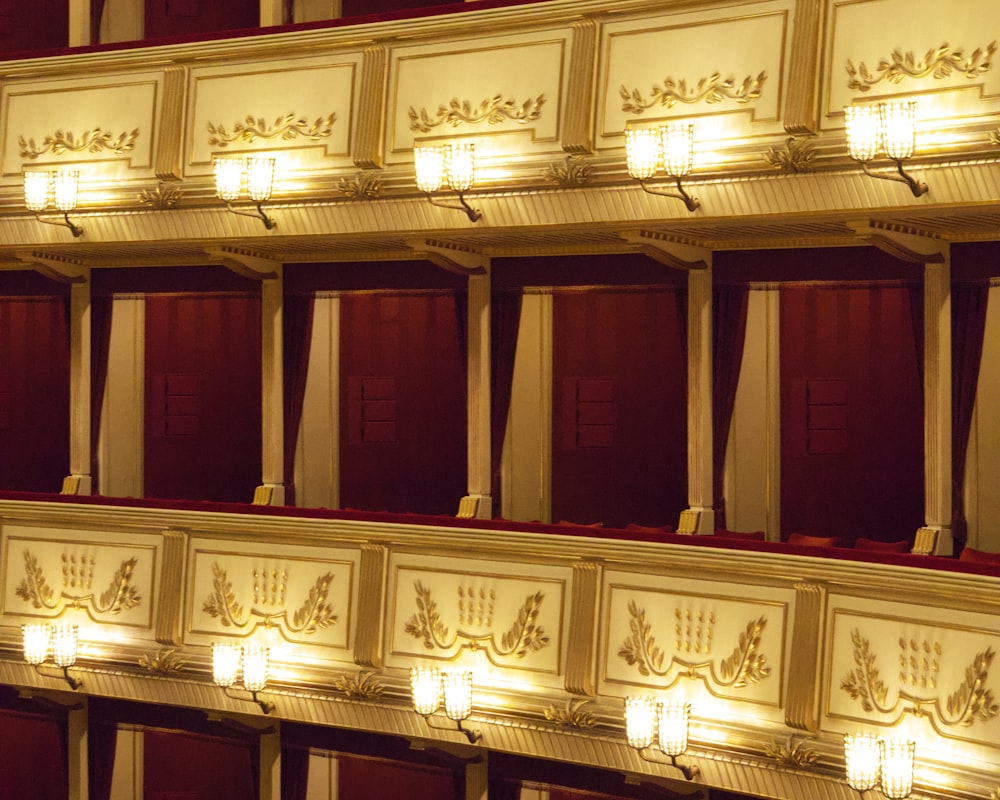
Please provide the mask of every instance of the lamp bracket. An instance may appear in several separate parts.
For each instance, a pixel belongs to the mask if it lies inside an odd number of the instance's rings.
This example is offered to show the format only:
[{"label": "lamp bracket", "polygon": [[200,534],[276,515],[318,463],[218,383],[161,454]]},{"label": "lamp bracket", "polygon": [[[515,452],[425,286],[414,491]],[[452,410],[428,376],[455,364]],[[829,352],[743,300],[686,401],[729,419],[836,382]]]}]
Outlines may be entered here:
[{"label": "lamp bracket", "polygon": [[255,691],[244,690],[251,696],[248,698],[237,695],[233,692],[232,687],[223,687],[224,694],[231,699],[244,701],[247,700],[256,703],[264,714],[270,714],[275,710],[275,706],[273,702],[263,700],[258,697],[259,693]]},{"label": "lamp bracket", "polygon": [[873,246],[905,263],[916,264],[940,264],[947,260],[949,247],[948,243],[928,237],[894,231],[879,227],[873,220],[848,221],[847,226]]},{"label": "lamp bracket", "polygon": [[681,200],[685,205],[689,212],[693,212],[702,206],[699,199],[692,196],[683,188],[680,177],[674,177],[676,191],[672,192],[664,191],[651,188],[647,185],[647,181],[643,180],[639,181],[640,185],[644,191],[650,194],[659,196],[668,197]]},{"label": "lamp bracket", "polygon": [[408,246],[435,265],[449,272],[462,276],[487,275],[490,267],[490,257],[463,247],[439,240],[412,240],[407,242]]},{"label": "lamp bracket", "polygon": [[474,208],[465,200],[463,192],[457,192],[457,197],[460,204],[457,205],[438,200],[428,194],[428,199],[431,204],[439,207],[464,211],[471,222],[477,222],[482,218],[482,214],[481,210]]},{"label": "lamp bracket", "polygon": [[[482,740],[482,734],[480,730],[476,729],[468,729],[463,726],[463,721],[455,721],[458,731],[466,737],[470,744],[476,744]],[[437,730],[454,730],[451,726],[436,724],[430,715],[423,715],[426,723],[431,728]]]},{"label": "lamp bracket", "polygon": [[254,201],[254,205],[257,210],[254,212],[244,211],[234,208],[230,202],[226,202],[226,208],[232,213],[237,215],[260,219],[267,230],[272,230],[277,226],[277,222],[266,214],[262,207],[262,203]]},{"label": "lamp bracket", "polygon": [[19,260],[29,265],[37,272],[47,278],[62,283],[85,283],[89,279],[90,268],[74,260],[53,254],[47,254],[34,251],[23,251],[15,254]]},{"label": "lamp bracket", "polygon": [[696,764],[687,765],[678,763],[677,756],[662,754],[665,757],[657,757],[660,751],[655,751],[648,747],[638,750],[641,758],[649,763],[662,764],[668,765],[680,771],[687,781],[693,781],[701,775],[700,769]]},{"label": "lamp bracket", "polygon": [[645,255],[669,268],[686,271],[706,269],[711,263],[712,251],[708,249],[672,241],[658,233],[644,230],[637,231],[623,231],[619,233],[622,239],[638,246],[639,250]]},{"label": "lamp bracket", "polygon": [[205,252],[212,261],[224,266],[240,276],[253,280],[266,280],[278,278],[281,274],[282,264],[278,262],[247,250],[226,246],[214,248],[206,248]]},{"label": "lamp bracket", "polygon": [[83,235],[83,228],[77,225],[70,220],[68,212],[63,212],[63,220],[46,219],[41,216],[41,212],[35,212],[34,215],[37,221],[46,224],[55,225],[68,228],[74,237],[78,238]]},{"label": "lamp bracket", "polygon": [[64,680],[74,692],[78,690],[84,685],[82,679],[75,678],[69,674],[69,667],[55,667],[58,673],[54,674],[44,671],[45,664],[35,664],[34,666],[37,673],[44,677],[58,677]]},{"label": "lamp bracket", "polygon": [[892,159],[896,166],[897,174],[885,174],[872,172],[867,163],[868,162],[861,162],[862,171],[867,175],[873,178],[893,181],[905,183],[907,185],[914,197],[919,197],[929,192],[929,187],[925,182],[919,181],[904,171],[903,161],[898,159]]}]

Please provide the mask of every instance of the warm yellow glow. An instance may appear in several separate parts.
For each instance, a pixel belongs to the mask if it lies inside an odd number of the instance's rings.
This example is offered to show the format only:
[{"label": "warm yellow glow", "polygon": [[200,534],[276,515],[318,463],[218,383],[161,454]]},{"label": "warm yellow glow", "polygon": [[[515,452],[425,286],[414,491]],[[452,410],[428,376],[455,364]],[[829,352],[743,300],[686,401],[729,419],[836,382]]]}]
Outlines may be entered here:
[{"label": "warm yellow glow", "polygon": [[859,791],[866,791],[872,788],[878,783],[880,764],[880,747],[878,738],[870,734],[844,734],[845,765],[847,782],[853,788]]},{"label": "warm yellow glow", "polygon": [[446,177],[446,160],[444,146],[416,146],[414,149],[416,180],[419,190],[430,194],[440,188]]},{"label": "warm yellow glow", "polygon": [[246,174],[247,192],[250,199],[255,202],[262,202],[268,200],[272,194],[275,165],[275,159],[266,157],[248,157],[246,164]]},{"label": "warm yellow glow", "polygon": [[850,106],[845,108],[846,122],[846,131],[849,154],[854,159],[860,162],[868,162],[875,158],[881,147],[880,134],[880,112],[878,106],[866,105]]},{"label": "warm yellow glow", "polygon": [[650,179],[655,173],[658,165],[661,147],[658,131],[654,129],[636,129],[626,129],[626,147],[627,169],[631,177],[640,180]]},{"label": "warm yellow glow", "polygon": [[23,174],[24,197],[26,207],[31,211],[36,213],[45,209],[49,201],[49,193],[51,181],[51,176],[49,172],[31,171]]},{"label": "warm yellow glow", "polygon": [[690,707],[687,703],[672,702],[660,705],[658,717],[658,731],[659,747],[661,751],[670,756],[682,755],[687,750]]},{"label": "warm yellow glow", "polygon": [[223,643],[213,643],[213,679],[216,684],[223,688],[231,686],[236,682],[239,671],[241,655],[241,647],[235,644]]},{"label": "warm yellow glow", "polygon": [[915,753],[915,742],[911,740],[894,739],[882,740],[881,777],[881,790],[884,795],[891,800],[900,800],[909,796],[912,791]]},{"label": "warm yellow glow", "polygon": [[445,714],[454,721],[462,721],[470,715],[472,707],[473,673],[469,671],[449,671],[442,674]]},{"label": "warm yellow glow", "polygon": [[664,170],[670,177],[683,177],[691,171],[693,160],[693,124],[673,124],[659,128],[660,141]]},{"label": "warm yellow glow", "polygon": [[52,639],[53,660],[56,665],[63,668],[72,666],[77,660],[78,626],[69,624],[53,625],[51,633]]},{"label": "warm yellow glow", "polygon": [[227,202],[233,202],[239,198],[242,185],[244,166],[242,158],[226,157],[218,157],[213,160],[216,188],[216,193],[219,198]]},{"label": "warm yellow glow", "polygon": [[26,662],[33,665],[41,664],[47,659],[51,636],[51,629],[49,625],[36,623],[22,625],[22,634],[23,656]]},{"label": "warm yellow glow", "polygon": [[459,192],[464,192],[472,187],[474,179],[474,170],[475,160],[473,144],[468,142],[448,145],[446,156],[447,164],[447,179],[450,187]]},{"label": "warm yellow glow", "polygon": [[79,171],[73,170],[61,170],[52,173],[52,182],[54,205],[59,211],[67,212],[76,208],[78,197]]},{"label": "warm yellow glow", "polygon": [[625,697],[625,713],[626,735],[629,745],[639,750],[652,745],[657,729],[658,705],[650,695],[641,697]]},{"label": "warm yellow glow", "polygon": [[429,716],[436,711],[440,702],[441,690],[441,676],[439,670],[435,667],[429,668],[411,668],[410,673],[411,694],[414,708],[417,713],[424,716]]},{"label": "warm yellow glow", "polygon": [[879,104],[880,129],[882,140],[882,146],[887,156],[896,160],[907,159],[913,155],[915,139],[915,114],[916,104],[913,100],[905,102],[892,102]]},{"label": "warm yellow glow", "polygon": [[269,647],[253,644],[244,645],[242,656],[243,660],[243,685],[249,692],[258,692],[263,690],[267,684],[269,663]]}]

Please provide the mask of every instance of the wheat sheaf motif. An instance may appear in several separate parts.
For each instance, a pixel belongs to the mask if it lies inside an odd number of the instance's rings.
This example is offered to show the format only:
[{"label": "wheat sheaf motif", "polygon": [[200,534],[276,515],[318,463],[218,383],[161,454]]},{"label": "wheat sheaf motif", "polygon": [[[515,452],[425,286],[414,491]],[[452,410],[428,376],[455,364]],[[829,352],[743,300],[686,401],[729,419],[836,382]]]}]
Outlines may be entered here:
[{"label": "wheat sheaf motif", "polygon": [[[23,552],[25,575],[16,588],[16,595],[36,609],[55,610],[62,604],[78,608],[87,608],[101,615],[116,615],[138,606],[142,599],[132,580],[137,561],[134,557],[122,561],[106,589],[99,594],[89,592],[78,594],[69,592],[64,588],[58,592],[49,584],[43,569],[35,555],[27,549]],[[89,579],[76,579],[76,565],[64,569],[64,587],[90,587]],[[86,569],[88,574],[92,573],[96,559],[90,555]],[[64,562],[75,561],[76,556],[64,554]]]}]

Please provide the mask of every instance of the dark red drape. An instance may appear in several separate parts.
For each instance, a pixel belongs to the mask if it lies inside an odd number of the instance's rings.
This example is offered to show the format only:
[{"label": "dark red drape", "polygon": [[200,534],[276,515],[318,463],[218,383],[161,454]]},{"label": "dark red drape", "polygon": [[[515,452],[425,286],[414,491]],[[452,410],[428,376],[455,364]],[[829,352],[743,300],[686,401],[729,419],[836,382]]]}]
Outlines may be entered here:
[{"label": "dark red drape", "polygon": [[173,730],[149,730],[144,731],[143,797],[147,800],[170,800],[179,795],[195,800],[219,800],[223,798],[257,798],[259,793],[256,777],[257,749],[248,741]]},{"label": "dark red drape", "polygon": [[145,0],[144,29],[146,38],[175,37],[260,27],[260,6],[258,0]]},{"label": "dark red drape", "polygon": [[672,287],[606,288],[555,292],[553,308],[553,400],[552,519],[585,523],[601,522],[618,528],[630,523],[649,525],[674,524],[687,499],[687,417],[686,338],[683,327],[683,292]]},{"label": "dark red drape", "polygon": [[749,293],[749,283],[735,284],[716,284],[713,288],[713,490],[715,513],[715,528],[726,528],[725,502],[723,489],[724,461],[742,362],[746,331]]},{"label": "dark red drape", "polygon": [[[3,5],[4,14],[0,18],[0,56],[16,53],[24,54],[33,51],[67,47],[69,42],[69,3],[65,0],[33,0],[33,2],[8,2]],[[38,131],[30,135],[38,135]]]},{"label": "dark red drape", "polygon": [[284,459],[285,505],[296,505],[294,478],[295,453],[305,394],[314,312],[314,293],[290,294],[286,293],[284,298],[283,317],[283,379],[284,401]]},{"label": "dark red drape", "polygon": [[148,295],[146,301],[145,496],[149,497],[248,502],[261,476],[261,324],[259,292],[235,294]]},{"label": "dark red drape", "polygon": [[0,798],[31,798],[35,800],[65,800],[69,792],[67,769],[67,729],[65,712],[50,711],[31,701],[21,700],[9,687],[0,687]]},{"label": "dark red drape", "polygon": [[95,708],[89,713],[87,750],[88,756],[89,800],[110,800],[111,797],[117,739],[117,725],[115,721],[102,718]]},{"label": "dark red drape", "polygon": [[340,754],[338,758],[338,797],[347,800],[351,798],[363,798],[367,800],[398,800],[401,796],[410,800],[457,800],[464,795],[464,782],[455,771],[444,767],[403,763],[377,758],[355,756]]},{"label": "dark red drape", "polygon": [[98,488],[99,458],[99,440],[102,407],[105,394],[109,357],[113,304],[113,296],[92,295],[91,301],[91,475],[95,493]]},{"label": "dark red drape", "polygon": [[972,282],[953,282],[951,287],[952,359],[952,532],[956,553],[960,552],[967,538],[967,523],[964,506],[965,467],[978,382],[986,323],[986,315],[990,284],[986,281]]},{"label": "dark red drape", "polygon": [[310,753],[308,748],[297,746],[288,746],[283,743],[281,754],[281,800],[306,800],[307,796]]},{"label": "dark red drape", "polygon": [[491,467],[492,472],[491,493],[495,516],[499,513],[501,506],[501,486],[500,465],[512,393],[514,367],[522,301],[522,291],[492,292],[491,301]]},{"label": "dark red drape", "polygon": [[842,537],[849,543],[858,537],[889,541],[911,538],[924,519],[923,407],[916,353],[909,287],[903,281],[849,284],[826,283],[782,286],[780,308],[782,525],[783,537],[792,532]]},{"label": "dark red drape", "polygon": [[432,7],[443,6],[455,3],[462,3],[466,0],[342,0],[341,7],[341,15],[346,17]]}]

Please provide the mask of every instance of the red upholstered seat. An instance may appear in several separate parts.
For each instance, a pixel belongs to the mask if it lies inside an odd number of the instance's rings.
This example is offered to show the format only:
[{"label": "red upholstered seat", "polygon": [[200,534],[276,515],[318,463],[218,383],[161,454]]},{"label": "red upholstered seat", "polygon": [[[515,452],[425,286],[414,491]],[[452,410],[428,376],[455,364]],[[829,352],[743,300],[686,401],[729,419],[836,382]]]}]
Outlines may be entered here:
[{"label": "red upholstered seat", "polygon": [[674,529],[671,525],[655,526],[645,526],[631,523],[626,526],[625,530],[630,532],[657,535],[674,534]]},{"label": "red upholstered seat", "polygon": [[584,524],[566,520],[560,520],[555,524],[563,526],[570,526],[582,528],[599,528],[603,527],[603,522],[597,522]]},{"label": "red upholstered seat", "polygon": [[714,532],[715,536],[724,538],[737,539],[747,541],[766,541],[766,534],[763,530],[748,532],[717,528]]},{"label": "red upholstered seat", "polygon": [[906,553],[911,551],[911,543],[907,540],[901,540],[890,542],[886,542],[865,538],[859,538],[855,541],[854,548],[858,550],[899,553]]},{"label": "red upholstered seat", "polygon": [[821,537],[797,533],[791,533],[788,538],[787,543],[794,545],[827,548],[841,546],[841,541],[839,537]]},{"label": "red upholstered seat", "polygon": [[981,563],[1000,564],[1000,553],[996,553],[984,551],[968,547],[964,547],[959,557],[959,561]]}]

